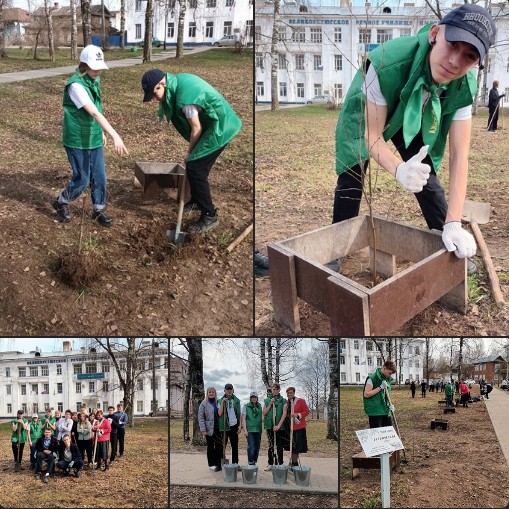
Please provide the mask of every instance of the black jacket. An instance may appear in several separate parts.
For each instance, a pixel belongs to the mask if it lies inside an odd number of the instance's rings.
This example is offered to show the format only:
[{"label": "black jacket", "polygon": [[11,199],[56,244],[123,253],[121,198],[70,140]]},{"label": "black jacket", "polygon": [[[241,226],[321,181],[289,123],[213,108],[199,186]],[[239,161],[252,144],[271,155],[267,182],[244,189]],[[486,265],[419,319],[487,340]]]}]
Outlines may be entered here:
[{"label": "black jacket", "polygon": [[[78,448],[76,444],[71,443],[70,448],[72,455],[72,461],[74,461],[82,458]],[[65,444],[63,442],[60,444],[59,453],[59,461],[63,461],[64,459]]]},{"label": "black jacket", "polygon": [[[51,439],[51,441],[49,449],[52,453],[58,453],[59,451],[60,444],[56,437],[52,435],[50,439]],[[42,452],[45,450],[44,445],[44,436],[41,436],[37,441],[35,445],[37,452]]]},{"label": "black jacket", "polygon": [[112,419],[111,423],[111,433],[117,433],[117,432],[120,427],[119,420],[120,422],[120,416],[114,414],[110,416],[109,414],[105,415],[106,420],[107,419]]}]

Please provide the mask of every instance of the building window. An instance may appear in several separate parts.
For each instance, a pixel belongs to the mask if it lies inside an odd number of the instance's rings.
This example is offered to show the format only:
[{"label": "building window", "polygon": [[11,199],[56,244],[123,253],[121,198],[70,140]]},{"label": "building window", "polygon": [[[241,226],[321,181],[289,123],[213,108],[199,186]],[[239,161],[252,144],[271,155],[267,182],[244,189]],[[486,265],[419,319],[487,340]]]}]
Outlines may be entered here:
[{"label": "building window", "polygon": [[82,374],[82,364],[73,364],[74,374]]},{"label": "building window", "polygon": [[42,366],[41,369],[41,375],[44,376],[49,376],[49,367],[47,366]]},{"label": "building window", "polygon": [[297,83],[297,97],[300,98],[304,98],[304,83]]},{"label": "building window", "polygon": [[255,29],[255,42],[257,43],[261,43],[261,26],[256,26]]},{"label": "building window", "polygon": [[27,403],[22,403],[22,409],[25,414],[27,413]]},{"label": "building window", "polygon": [[304,70],[304,55],[302,54],[296,54],[295,57],[295,69],[298,70]]},{"label": "building window", "polygon": [[488,65],[487,72],[489,73],[491,72],[491,68],[492,60],[490,57],[488,60]]},{"label": "building window", "polygon": [[76,405],[76,412],[80,413],[78,412],[80,412],[81,402],[77,402]]},{"label": "building window", "polygon": [[63,407],[63,402],[58,402],[57,405],[57,410],[61,412],[63,412],[64,408]]},{"label": "building window", "polygon": [[355,356],[354,359],[354,364],[356,365],[360,365],[360,358],[359,356]]},{"label": "building window", "polygon": [[57,392],[58,394],[62,394],[63,392],[63,384],[61,383],[57,383]]},{"label": "building window", "polygon": [[368,359],[368,366],[373,366],[373,360],[370,356]]},{"label": "building window", "polygon": [[342,84],[336,84],[338,83],[334,84],[334,96],[336,100],[337,101],[339,102],[342,98]]},{"label": "building window", "polygon": [[310,38],[311,42],[316,43],[322,43],[322,31],[321,27],[317,27],[319,28],[310,28]]},{"label": "building window", "polygon": [[226,0],[226,7],[230,7],[233,6],[234,2],[234,0]]},{"label": "building window", "polygon": [[38,376],[38,367],[30,367],[30,375],[31,377],[35,377]]},{"label": "building window", "polygon": [[57,375],[62,375],[62,365],[58,364],[57,365]]},{"label": "building window", "polygon": [[287,97],[287,83],[285,82],[280,82],[279,85],[279,95],[282,97]]},{"label": "building window", "polygon": [[359,40],[358,42],[362,44],[370,44],[371,42],[371,30],[366,28],[359,30]]},{"label": "building window", "polygon": [[[151,385],[150,389],[153,390],[154,388],[154,383],[152,379],[151,381]],[[156,391],[159,387],[159,384],[156,380]]]},{"label": "building window", "polygon": [[6,377],[10,377],[11,375],[11,369],[10,367],[6,367],[5,375]]},{"label": "building window", "polygon": [[314,70],[323,70],[322,64],[322,60],[321,55],[313,55]]},{"label": "building window", "polygon": [[21,387],[21,395],[26,395],[27,393],[26,384],[22,384]]},{"label": "building window", "polygon": [[189,0],[189,5],[190,7],[195,9],[197,8],[197,4],[198,4],[197,0]]},{"label": "building window", "polygon": [[139,380],[137,384],[137,386],[136,390],[143,391],[143,380]]},{"label": "building window", "polygon": [[377,360],[377,367],[382,367],[382,359],[378,357]]},{"label": "building window", "polygon": [[264,83],[262,82],[257,82],[257,96],[264,96]]},{"label": "building window", "polygon": [[287,41],[288,34],[287,31],[287,27],[280,27],[278,35],[280,41],[282,42]]},{"label": "building window", "polygon": [[10,414],[12,413],[12,404],[7,404],[7,413]]},{"label": "building window", "polygon": [[81,393],[81,384],[82,383],[78,382],[76,384],[76,392],[77,394]]},{"label": "building window", "polygon": [[359,348],[359,340],[354,340],[354,343],[353,348],[356,350],[360,349]]},{"label": "building window", "polygon": [[415,353],[416,355],[420,355],[420,350],[418,346],[416,346],[415,349]]},{"label": "building window", "polygon": [[195,38],[196,36],[196,22],[189,22],[189,29],[188,36],[191,38]]},{"label": "building window", "polygon": [[279,54],[278,57],[278,68],[282,70],[286,70],[287,68],[287,64],[286,55],[284,54]]},{"label": "building window", "polygon": [[368,340],[366,342],[366,350],[369,351],[373,351],[373,342]]},{"label": "building window", "polygon": [[167,38],[174,38],[175,34],[175,25],[172,21],[170,24],[170,21],[167,25]]},{"label": "building window", "polygon": [[377,44],[381,44],[392,39],[392,30],[390,29],[377,29]]},{"label": "building window", "polygon": [[49,394],[49,383],[44,383],[43,386],[43,390],[42,394]]},{"label": "building window", "polygon": [[419,360],[416,360],[415,363],[415,367],[417,368],[421,367],[420,366]]},{"label": "building window", "polygon": [[12,387],[11,385],[6,385],[6,395],[11,395]]},{"label": "building window", "polygon": [[215,8],[216,6],[216,0],[207,0],[206,3],[206,7],[209,8]]},{"label": "building window", "polygon": [[86,366],[86,373],[89,374],[96,373],[97,371],[97,367],[96,363],[86,363],[85,368]]},{"label": "building window", "polygon": [[95,382],[89,382],[89,393],[94,393],[95,391]]},{"label": "building window", "polygon": [[104,392],[108,392],[109,388],[108,385],[108,381],[103,381],[102,384],[102,391]]},{"label": "building window", "polygon": [[334,42],[337,43],[341,43],[342,41],[342,31],[341,27],[335,27],[334,30]]},{"label": "building window", "polygon": [[137,12],[142,10],[142,1],[144,0],[136,0],[135,5],[135,11],[137,11]]},{"label": "building window", "polygon": [[334,69],[337,71],[341,71],[342,69],[342,55],[340,54],[335,54],[334,57]]},{"label": "building window", "polygon": [[322,95],[322,85],[320,84],[315,83],[314,86],[314,94],[317,95]]},{"label": "building window", "polygon": [[32,384],[31,387],[31,394],[34,395],[38,395],[38,384]]},{"label": "building window", "polygon": [[214,35],[214,23],[212,22],[206,22],[206,32],[205,37],[208,38],[212,38]]},{"label": "building window", "polygon": [[135,24],[135,38],[137,39],[141,39],[142,35],[142,25],[140,24]]},{"label": "building window", "polygon": [[400,29],[400,36],[411,36],[411,30],[409,29]]},{"label": "building window", "polygon": [[226,36],[232,35],[232,21],[226,21],[225,20],[224,25],[223,35]]},{"label": "building window", "polygon": [[340,348],[342,349],[346,349],[346,341],[344,340],[340,340]]},{"label": "building window", "polygon": [[110,371],[110,364],[108,363],[103,362],[102,365],[102,372],[105,373],[109,373]]},{"label": "building window", "polygon": [[125,362],[121,362],[119,365],[120,371],[123,373],[125,373],[126,369],[126,364]]},{"label": "building window", "polygon": [[340,364],[345,365],[345,358],[344,356],[340,356]]},{"label": "building window", "polygon": [[346,374],[345,372],[341,372],[341,382],[346,382]]},{"label": "building window", "polygon": [[143,401],[137,401],[137,412],[141,412],[142,414],[143,410]]},{"label": "building window", "polygon": [[246,23],[246,35],[251,38],[253,37],[253,20],[247,20]]},{"label": "building window", "polygon": [[255,56],[255,65],[261,69],[265,68],[264,67],[263,62],[263,59],[264,61],[262,53],[256,53]]},{"label": "building window", "polygon": [[360,373],[357,372],[356,375],[356,382],[360,382],[361,381],[360,377]]},{"label": "building window", "polygon": [[292,41],[295,42],[305,42],[305,30],[302,26],[298,28],[294,29],[292,33]]},{"label": "building window", "polygon": [[18,368],[19,372],[19,377],[26,377],[26,368]]},{"label": "building window", "polygon": [[413,366],[413,361],[411,360],[409,360],[409,368],[412,368]]}]

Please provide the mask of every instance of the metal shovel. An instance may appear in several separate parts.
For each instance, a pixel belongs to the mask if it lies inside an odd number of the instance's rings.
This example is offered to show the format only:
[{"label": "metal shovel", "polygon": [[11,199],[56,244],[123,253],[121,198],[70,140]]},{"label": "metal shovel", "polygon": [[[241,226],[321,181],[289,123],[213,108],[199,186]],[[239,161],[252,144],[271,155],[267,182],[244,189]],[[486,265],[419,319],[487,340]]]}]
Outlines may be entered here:
[{"label": "metal shovel", "polygon": [[172,242],[176,244],[181,244],[185,242],[186,237],[187,233],[181,231],[181,227],[184,207],[185,189],[186,181],[186,177],[180,178],[178,191],[179,203],[178,213],[176,226],[174,230],[168,230],[166,233]]}]

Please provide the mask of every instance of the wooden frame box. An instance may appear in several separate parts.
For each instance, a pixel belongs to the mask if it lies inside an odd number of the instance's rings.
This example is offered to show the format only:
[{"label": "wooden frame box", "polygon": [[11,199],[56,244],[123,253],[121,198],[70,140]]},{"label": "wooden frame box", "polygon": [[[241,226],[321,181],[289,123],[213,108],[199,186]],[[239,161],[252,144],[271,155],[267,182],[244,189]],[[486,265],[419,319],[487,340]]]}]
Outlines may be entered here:
[{"label": "wooden frame box", "polygon": [[[190,198],[189,186],[184,186],[180,179],[186,180],[186,169],[178,163],[139,162],[135,162],[135,176],[143,188],[143,201],[157,200],[160,188],[169,188],[184,189],[184,200],[188,201]],[[180,196],[178,196],[177,201],[179,200]]]},{"label": "wooden frame box", "polygon": [[[303,300],[330,318],[331,335],[379,335],[390,334],[437,300],[463,313],[467,311],[467,292],[466,259],[460,259],[445,249],[441,239],[441,232],[427,230],[391,221],[379,216],[373,216],[373,226],[368,215],[354,218],[268,245],[273,307],[275,320],[295,333],[300,332],[299,299]],[[376,256],[376,272],[389,278],[370,289],[328,268],[325,264],[369,246],[371,266]],[[396,257],[410,261],[414,264],[396,274]]]}]

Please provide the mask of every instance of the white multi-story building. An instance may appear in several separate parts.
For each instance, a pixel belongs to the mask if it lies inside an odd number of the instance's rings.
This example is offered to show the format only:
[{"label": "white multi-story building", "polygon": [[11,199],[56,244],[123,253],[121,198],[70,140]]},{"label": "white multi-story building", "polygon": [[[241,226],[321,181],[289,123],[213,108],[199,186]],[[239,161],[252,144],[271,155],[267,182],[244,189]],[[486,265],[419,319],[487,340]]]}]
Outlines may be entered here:
[{"label": "white multi-story building", "polygon": [[[315,2],[287,1],[281,6],[279,42],[276,47],[278,55],[278,93],[280,103],[304,103],[315,95],[332,95],[340,104],[345,96],[355,74],[367,52],[384,42],[402,36],[415,35],[425,24],[438,21],[431,9],[420,0],[398,3],[396,7],[389,7],[390,2],[381,2],[380,6],[368,2],[362,7],[352,7],[347,0],[340,0],[340,6],[317,6]],[[500,82],[498,91],[507,94],[500,106],[509,104],[509,3],[492,3],[490,9],[497,25],[496,43],[489,51],[489,63],[485,81],[481,86],[481,105],[496,79]],[[260,102],[271,102],[271,48],[274,18],[272,1],[257,0],[255,7],[255,62],[256,100]],[[453,3],[450,7],[459,7],[461,3]],[[442,11],[446,12],[445,6],[441,4]]]},{"label": "white multi-story building", "polygon": [[[252,0],[191,0],[187,3],[184,21],[184,44],[188,46],[199,45],[210,45],[225,35],[238,35],[240,41],[246,44],[253,44],[253,7]],[[166,40],[167,45],[175,46],[177,42],[177,36],[180,2],[172,0],[165,2],[154,2],[153,7],[153,36],[162,41]],[[128,3],[126,15],[126,27],[128,44],[136,43],[143,40],[145,35],[145,15],[147,2],[142,0],[133,0]]]},{"label": "white multi-story building", "polygon": [[[80,406],[83,402],[90,412],[93,407],[106,411],[109,405],[115,406],[123,400],[123,392],[120,386],[117,373],[109,356],[106,352],[83,347],[73,351],[70,341],[63,341],[63,351],[45,353],[38,349],[27,354],[15,351],[0,352],[0,417],[15,417],[18,409],[23,409],[25,413],[42,412],[46,409],[79,411]],[[133,414],[138,416],[148,415],[152,408],[152,354],[148,350],[144,362],[146,371],[140,375],[135,393]],[[156,363],[156,398],[158,407],[168,406],[168,349],[156,348],[155,353]],[[125,364],[120,356],[118,362],[125,370]]]},{"label": "white multi-story building", "polygon": [[[340,384],[363,384],[367,376],[383,365],[383,359],[380,351],[373,340],[367,339],[340,339],[339,356]],[[403,338],[394,338],[392,342],[393,353],[390,358],[395,361],[398,369],[396,376],[402,384],[407,380],[419,382],[423,376],[425,339]],[[377,343],[382,346],[386,361],[388,357],[389,342],[385,339],[376,339]]]}]

